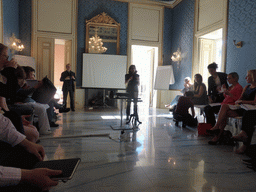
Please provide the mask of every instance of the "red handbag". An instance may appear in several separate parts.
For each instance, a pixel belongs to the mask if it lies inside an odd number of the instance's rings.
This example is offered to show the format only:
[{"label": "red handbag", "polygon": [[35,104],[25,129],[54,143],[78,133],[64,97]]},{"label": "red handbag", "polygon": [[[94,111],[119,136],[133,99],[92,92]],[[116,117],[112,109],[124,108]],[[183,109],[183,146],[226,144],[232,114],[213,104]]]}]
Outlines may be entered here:
[{"label": "red handbag", "polygon": [[203,136],[210,135],[205,131],[208,130],[212,128],[211,124],[207,123],[198,123],[198,136],[201,136],[199,135]]}]

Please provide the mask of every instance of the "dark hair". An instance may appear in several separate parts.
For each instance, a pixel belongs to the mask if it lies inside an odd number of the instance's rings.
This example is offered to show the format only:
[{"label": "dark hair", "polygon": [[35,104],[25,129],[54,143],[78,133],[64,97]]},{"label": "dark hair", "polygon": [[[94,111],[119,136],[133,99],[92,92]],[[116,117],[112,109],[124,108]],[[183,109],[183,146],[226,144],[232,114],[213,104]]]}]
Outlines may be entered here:
[{"label": "dark hair", "polygon": [[214,69],[216,70],[218,67],[218,65],[214,62],[208,65],[208,69],[211,69],[209,68]]},{"label": "dark hair", "polygon": [[202,76],[200,75],[202,74],[195,74],[195,77],[198,78],[199,78],[199,82],[195,82],[195,84],[201,84],[203,80]]},{"label": "dark hair", "polygon": [[3,51],[9,48],[5,45],[1,43],[0,44],[0,53],[1,55]]},{"label": "dark hair", "polygon": [[232,76],[232,78],[239,80],[239,76],[236,72],[232,72],[232,73],[227,74]]},{"label": "dark hair", "polygon": [[194,95],[195,94],[191,91],[188,91],[187,93],[186,91],[184,95],[187,97],[193,97]]},{"label": "dark hair", "polygon": [[35,72],[35,69],[29,66],[23,66],[23,68],[26,74],[26,80],[29,76],[30,72]]},{"label": "dark hair", "polygon": [[[133,74],[131,73],[131,69],[133,66],[136,70],[136,66],[134,65],[130,65],[129,70],[129,74]],[[134,72],[137,73],[137,71]]]},{"label": "dark hair", "polygon": [[17,79],[25,79],[26,78],[26,74],[23,68],[24,67],[18,66],[15,71],[15,75]]}]

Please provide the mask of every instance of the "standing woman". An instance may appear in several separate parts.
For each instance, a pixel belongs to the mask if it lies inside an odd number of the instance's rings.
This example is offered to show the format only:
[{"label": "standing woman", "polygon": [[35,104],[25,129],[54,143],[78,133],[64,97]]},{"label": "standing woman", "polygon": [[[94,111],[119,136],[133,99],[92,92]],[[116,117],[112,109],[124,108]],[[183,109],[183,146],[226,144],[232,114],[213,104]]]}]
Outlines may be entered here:
[{"label": "standing woman", "polygon": [[224,97],[222,91],[223,88],[228,88],[227,79],[227,75],[226,73],[218,72],[215,70],[219,67],[218,66],[215,62],[208,65],[208,70],[211,76],[208,79],[208,99],[210,103],[221,103],[224,99]]},{"label": "standing woman", "polygon": [[[131,65],[129,68],[129,73],[125,75],[125,80],[127,94],[128,92],[131,99],[138,98],[138,87],[140,83],[139,75],[137,73],[135,65]],[[131,102],[130,98],[127,102],[126,115],[126,120],[129,120],[130,112],[130,106]],[[135,99],[134,106],[134,114],[138,115],[137,114],[137,102]]]}]

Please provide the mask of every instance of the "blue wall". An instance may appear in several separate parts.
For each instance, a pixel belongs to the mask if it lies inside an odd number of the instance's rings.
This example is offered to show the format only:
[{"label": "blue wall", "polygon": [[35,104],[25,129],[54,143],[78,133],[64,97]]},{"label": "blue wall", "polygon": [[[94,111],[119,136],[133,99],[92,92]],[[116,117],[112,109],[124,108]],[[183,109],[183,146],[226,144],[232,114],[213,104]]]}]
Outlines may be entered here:
[{"label": "blue wall", "polygon": [[[13,32],[18,39],[19,37],[19,0],[3,0],[3,41],[4,41],[3,43],[8,46],[10,42],[9,39],[12,35]],[[9,50],[9,55],[11,55],[10,52]]]},{"label": "blue wall", "polygon": [[126,55],[127,53],[127,40],[128,18],[128,3],[119,2],[110,0],[79,0],[78,3],[78,26],[77,31],[78,35],[77,44],[77,80],[77,86],[81,86],[82,84],[82,56],[85,51],[85,34],[86,30],[85,25],[85,21],[90,19],[99,14],[103,12],[107,13],[107,14],[121,24],[120,37],[120,55]]},{"label": "blue wall", "polygon": [[20,32],[19,37],[20,38],[22,43],[24,44],[25,48],[20,54],[22,55],[31,56],[31,33],[32,9],[32,4],[31,0],[21,0],[19,4],[19,34]]},{"label": "blue wall", "polygon": [[171,44],[172,44],[171,54],[170,56],[180,48],[183,58],[178,68],[177,62],[172,62],[173,67],[174,71],[175,80],[175,84],[171,85],[170,84],[170,89],[182,89],[183,87],[184,82],[184,78],[188,76],[191,77],[192,71],[192,56],[193,44],[194,22],[194,6],[195,0],[184,0],[173,9],[172,38]]},{"label": "blue wall", "polygon": [[[252,69],[256,69],[256,0],[229,0],[229,10],[228,27],[227,50],[227,55],[226,72],[228,73],[233,72],[237,72],[240,77],[239,81],[242,86],[246,85],[245,77],[247,73],[247,70]],[[244,44],[242,48],[236,48],[233,44],[233,40],[236,40],[236,42],[243,41]]]},{"label": "blue wall", "polygon": [[163,65],[170,65],[171,63],[172,45],[172,30],[173,32],[172,24],[173,10],[168,8],[165,8],[164,11],[164,22],[163,39]]}]

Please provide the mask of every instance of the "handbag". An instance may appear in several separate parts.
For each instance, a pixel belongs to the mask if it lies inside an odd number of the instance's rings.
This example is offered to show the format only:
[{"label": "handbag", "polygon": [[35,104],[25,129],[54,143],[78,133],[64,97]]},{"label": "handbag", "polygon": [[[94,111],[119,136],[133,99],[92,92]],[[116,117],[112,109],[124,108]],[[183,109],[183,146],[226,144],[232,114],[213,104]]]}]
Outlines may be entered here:
[{"label": "handbag", "polygon": [[198,136],[205,136],[210,135],[205,131],[211,129],[212,127],[212,125],[208,123],[198,123]]},{"label": "handbag", "polygon": [[42,87],[38,88],[33,94],[32,97],[36,102],[44,104],[48,104],[54,97],[54,94],[55,96],[57,90],[53,83],[47,78],[47,75],[46,77],[42,79],[43,83]]}]

